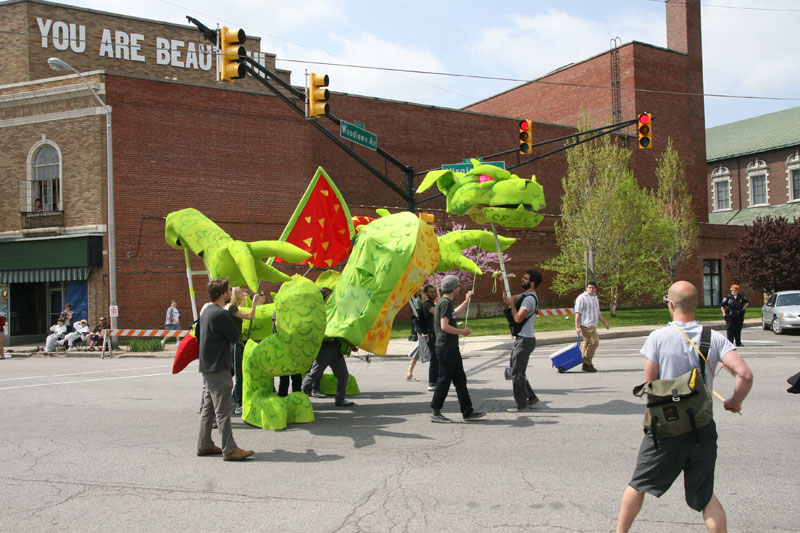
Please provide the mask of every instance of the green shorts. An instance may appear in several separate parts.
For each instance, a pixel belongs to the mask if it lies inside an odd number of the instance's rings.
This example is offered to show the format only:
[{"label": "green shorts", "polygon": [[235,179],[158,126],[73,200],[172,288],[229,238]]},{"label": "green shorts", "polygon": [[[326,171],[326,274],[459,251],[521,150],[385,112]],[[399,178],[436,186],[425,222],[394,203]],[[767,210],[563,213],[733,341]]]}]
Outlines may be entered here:
[{"label": "green shorts", "polygon": [[650,434],[645,436],[641,444],[634,474],[629,485],[639,491],[659,497],[667,491],[680,473],[684,472],[684,487],[686,503],[695,511],[702,511],[709,502],[713,494],[714,476],[717,453],[717,433],[713,419],[709,424],[697,430],[698,443],[693,432],[671,438],[658,439],[658,450]]}]

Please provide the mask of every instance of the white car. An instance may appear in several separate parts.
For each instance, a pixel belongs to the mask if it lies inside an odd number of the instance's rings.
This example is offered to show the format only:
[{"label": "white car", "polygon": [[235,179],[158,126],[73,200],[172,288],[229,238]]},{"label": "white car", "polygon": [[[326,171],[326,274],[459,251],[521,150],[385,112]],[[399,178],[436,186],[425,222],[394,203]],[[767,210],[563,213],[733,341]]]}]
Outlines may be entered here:
[{"label": "white car", "polygon": [[776,334],[780,335],[786,329],[791,329],[800,328],[800,290],[794,290],[790,291],[782,291],[772,294],[766,303],[762,306],[762,326],[764,330],[771,329]]}]

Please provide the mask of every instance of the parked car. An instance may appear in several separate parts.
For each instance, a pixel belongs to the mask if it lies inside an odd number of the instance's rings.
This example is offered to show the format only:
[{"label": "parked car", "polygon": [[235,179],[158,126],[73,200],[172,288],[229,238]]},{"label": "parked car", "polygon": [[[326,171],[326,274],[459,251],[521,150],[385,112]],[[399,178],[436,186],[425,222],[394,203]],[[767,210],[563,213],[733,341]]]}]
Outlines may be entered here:
[{"label": "parked car", "polygon": [[791,291],[782,291],[772,294],[766,303],[762,306],[762,326],[764,330],[771,329],[776,334],[780,335],[786,329],[800,328],[800,290],[793,290]]}]

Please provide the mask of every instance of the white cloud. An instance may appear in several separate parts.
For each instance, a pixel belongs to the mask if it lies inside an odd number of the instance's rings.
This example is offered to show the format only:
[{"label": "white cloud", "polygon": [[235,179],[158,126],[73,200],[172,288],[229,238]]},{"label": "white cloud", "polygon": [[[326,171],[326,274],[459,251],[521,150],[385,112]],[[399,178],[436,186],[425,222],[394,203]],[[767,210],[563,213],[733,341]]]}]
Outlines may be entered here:
[{"label": "white cloud", "polygon": [[666,42],[663,18],[654,20],[652,16],[628,12],[611,20],[592,20],[563,11],[551,9],[539,15],[509,17],[506,24],[482,29],[473,41],[467,41],[464,46],[478,67],[495,72],[501,72],[523,79],[534,79],[562,66],[591,57],[609,49],[611,38],[619,37],[622,44],[635,40],[663,46]]}]

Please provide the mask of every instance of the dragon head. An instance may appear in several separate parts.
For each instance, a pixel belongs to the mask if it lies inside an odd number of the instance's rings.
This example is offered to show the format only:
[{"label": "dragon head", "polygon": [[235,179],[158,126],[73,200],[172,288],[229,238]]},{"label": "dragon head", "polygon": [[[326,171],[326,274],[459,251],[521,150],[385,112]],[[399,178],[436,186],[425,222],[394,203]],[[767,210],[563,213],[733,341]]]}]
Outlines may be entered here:
[{"label": "dragon head", "polygon": [[448,170],[440,170],[429,172],[419,187],[417,192],[424,192],[435,183],[441,192],[445,194],[447,199],[447,212],[457,215],[467,215],[477,223],[493,223],[506,227],[528,228],[537,226],[544,217],[537,212],[545,205],[543,189],[534,176],[527,180],[493,165],[483,164],[477,160],[472,159],[473,169],[465,174]]}]

